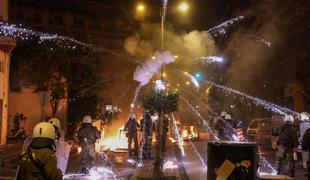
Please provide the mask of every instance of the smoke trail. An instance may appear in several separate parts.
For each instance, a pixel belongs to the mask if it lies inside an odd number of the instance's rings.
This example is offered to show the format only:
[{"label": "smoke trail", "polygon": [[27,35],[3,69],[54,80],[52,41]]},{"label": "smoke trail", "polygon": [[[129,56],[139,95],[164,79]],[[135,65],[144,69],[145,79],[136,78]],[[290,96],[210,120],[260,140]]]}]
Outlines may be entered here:
[{"label": "smoke trail", "polygon": [[163,65],[171,63],[175,61],[175,57],[171,54],[172,53],[167,51],[162,53],[160,52],[156,52],[155,55],[155,59],[153,60],[146,61],[146,62],[138,66],[135,71],[133,79],[141,84],[136,88],[134,97],[132,101],[132,105],[134,106],[136,102],[136,100],[139,94],[141,88],[147,84],[148,84],[151,79],[155,74],[159,72],[159,71]]},{"label": "smoke trail", "polygon": [[171,52],[169,52],[167,51],[162,53],[158,52],[155,53],[155,58],[156,59],[147,61],[141,65],[139,65],[136,69],[134,73],[134,80],[138,81],[142,87],[149,83],[150,79],[160,70],[163,65],[171,63],[175,61],[175,57],[173,56]]},{"label": "smoke trail", "polygon": [[182,139],[180,135],[178,126],[177,126],[175,117],[173,113],[171,113],[171,114],[173,121],[173,125],[175,133],[177,138],[178,146],[181,152],[182,156],[185,156],[185,153],[183,145],[184,145]]},{"label": "smoke trail", "polygon": [[142,87],[142,86],[143,85],[139,84],[135,91],[135,93],[133,99],[131,103],[131,109],[133,110],[135,107],[136,101],[140,91]]}]

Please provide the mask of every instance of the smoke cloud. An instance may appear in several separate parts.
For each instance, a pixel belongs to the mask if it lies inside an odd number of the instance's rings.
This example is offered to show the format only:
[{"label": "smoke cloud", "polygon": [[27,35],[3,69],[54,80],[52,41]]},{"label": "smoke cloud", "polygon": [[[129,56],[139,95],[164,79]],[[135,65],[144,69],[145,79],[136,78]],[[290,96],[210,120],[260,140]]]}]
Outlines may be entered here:
[{"label": "smoke cloud", "polygon": [[161,69],[162,65],[171,63],[175,61],[175,59],[174,55],[170,52],[166,52],[160,53],[161,52],[156,52],[155,55],[155,59],[153,60],[146,61],[146,62],[142,64],[137,67],[134,73],[134,80],[138,81],[142,86],[146,85],[157,72]]},{"label": "smoke cloud", "polygon": [[[216,46],[214,41],[207,31],[200,31],[194,30],[188,33],[178,33],[173,30],[170,26],[166,26],[164,34],[164,49],[169,50],[173,54],[179,56],[181,61],[187,60],[190,58],[194,58],[202,56],[208,56],[217,54],[218,50]],[[141,63],[142,62],[152,59],[151,58],[154,54],[155,50],[161,49],[161,33],[160,24],[152,23],[143,23],[139,31],[140,37],[130,37],[125,40],[124,46],[126,51],[132,56],[139,58]]]},{"label": "smoke cloud", "polygon": [[[247,10],[243,12],[245,17],[250,21],[245,26],[239,26],[235,33],[231,36],[223,53],[230,58],[230,66],[226,73],[229,86],[254,94],[257,90],[257,88],[261,88],[266,78],[264,78],[264,70],[273,56],[277,46],[283,42],[281,42],[282,32],[282,27],[280,23],[282,21],[278,13],[274,13],[277,8],[277,4],[270,1],[266,2],[263,1],[255,4]],[[266,44],[267,40],[271,44]]]}]

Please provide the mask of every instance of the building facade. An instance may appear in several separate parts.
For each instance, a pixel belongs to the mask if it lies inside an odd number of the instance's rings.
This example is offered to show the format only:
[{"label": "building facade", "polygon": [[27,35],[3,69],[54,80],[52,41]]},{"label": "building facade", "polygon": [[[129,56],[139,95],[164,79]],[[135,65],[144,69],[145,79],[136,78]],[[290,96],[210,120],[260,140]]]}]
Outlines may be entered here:
[{"label": "building facade", "polygon": [[[127,4],[122,4],[121,8],[111,1],[99,0],[39,0],[10,0],[8,17],[10,23],[18,24],[22,24],[38,31],[58,34],[79,40],[79,41],[94,45],[100,49],[101,48],[106,52],[117,52],[122,51],[124,39],[128,37],[131,32],[130,24],[123,19],[124,15],[120,15],[122,9],[126,9]],[[33,89],[24,87],[20,80],[12,76],[10,83],[9,103],[10,102],[8,117],[8,135],[14,135],[11,132],[14,127],[14,118],[19,114],[23,114],[27,119],[22,123],[27,135],[30,135],[34,126],[39,122],[46,118],[51,116],[51,106],[49,102],[49,93],[33,93]],[[68,99],[63,99],[58,110],[56,115],[63,123],[67,122],[68,112]]]},{"label": "building facade", "polygon": [[10,61],[10,54],[14,47],[15,47],[16,43],[15,39],[4,37],[0,37],[0,145],[6,144],[7,139],[8,125],[8,111],[9,101],[8,103],[9,81]]}]

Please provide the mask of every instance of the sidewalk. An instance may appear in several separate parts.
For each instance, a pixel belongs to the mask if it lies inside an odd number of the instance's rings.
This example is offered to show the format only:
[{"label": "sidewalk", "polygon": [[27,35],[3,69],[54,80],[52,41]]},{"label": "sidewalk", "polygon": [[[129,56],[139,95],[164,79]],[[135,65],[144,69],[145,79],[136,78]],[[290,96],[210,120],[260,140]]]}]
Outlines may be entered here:
[{"label": "sidewalk", "polygon": [[[177,180],[181,179],[178,167],[178,163],[171,143],[167,144],[168,148],[167,147],[166,155],[164,160],[163,175],[164,175],[166,180]],[[149,180],[153,179],[153,171],[154,165],[153,167],[154,161],[155,160],[147,160],[142,162],[143,166],[137,168],[131,180]],[[154,151],[155,147],[154,145],[153,148],[153,154],[155,155],[156,152]]]},{"label": "sidewalk", "polygon": [[13,179],[13,178],[15,175],[17,167],[17,163],[18,157],[21,152],[23,145],[23,141],[16,141],[16,142],[0,146],[0,179]]}]

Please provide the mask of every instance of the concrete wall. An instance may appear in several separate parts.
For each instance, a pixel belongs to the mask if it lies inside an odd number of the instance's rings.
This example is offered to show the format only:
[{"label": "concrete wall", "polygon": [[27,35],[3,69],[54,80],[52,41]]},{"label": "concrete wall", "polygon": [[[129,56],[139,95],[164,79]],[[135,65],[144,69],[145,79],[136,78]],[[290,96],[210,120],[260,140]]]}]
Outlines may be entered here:
[{"label": "concrete wall", "polygon": [[8,21],[8,0],[0,0],[0,20],[4,21]]},{"label": "concrete wall", "polygon": [[[33,93],[33,90],[28,88],[22,88],[22,92],[20,93],[9,93],[9,117],[8,121],[9,121],[8,133],[11,133],[11,129],[14,127],[13,120],[15,113],[20,113],[24,114],[27,118],[23,125],[26,131],[26,135],[31,135],[33,129],[35,125],[43,120],[43,112],[41,104],[41,97],[39,93]],[[65,121],[66,123],[67,115],[67,104],[66,100],[62,100],[58,111],[56,115],[62,122],[62,125]],[[46,107],[45,114],[46,117],[51,117],[52,113],[51,110],[51,106],[48,100],[45,104]]]}]

